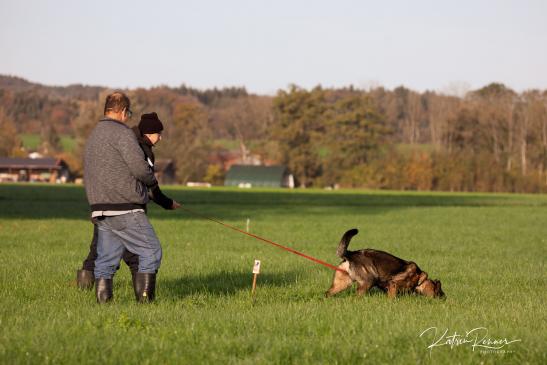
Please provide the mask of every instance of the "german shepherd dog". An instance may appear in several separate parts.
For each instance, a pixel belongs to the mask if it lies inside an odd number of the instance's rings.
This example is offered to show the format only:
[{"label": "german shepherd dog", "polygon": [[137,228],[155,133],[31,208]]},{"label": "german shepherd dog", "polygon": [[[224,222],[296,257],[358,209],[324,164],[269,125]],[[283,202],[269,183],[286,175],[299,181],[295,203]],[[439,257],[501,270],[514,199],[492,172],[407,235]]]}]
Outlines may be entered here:
[{"label": "german shepherd dog", "polygon": [[364,249],[357,251],[351,251],[347,250],[350,240],[358,233],[358,229],[351,229],[344,234],[337,249],[337,255],[344,260],[338,267],[346,272],[336,271],[330,288],[326,293],[327,298],[350,287],[353,282],[357,282],[357,294],[362,295],[375,286],[387,293],[389,298],[393,298],[399,293],[416,293],[429,297],[441,298],[445,297],[440,280],[432,280],[428,278],[428,274],[420,269],[416,263],[398,258],[386,252],[372,249]]}]

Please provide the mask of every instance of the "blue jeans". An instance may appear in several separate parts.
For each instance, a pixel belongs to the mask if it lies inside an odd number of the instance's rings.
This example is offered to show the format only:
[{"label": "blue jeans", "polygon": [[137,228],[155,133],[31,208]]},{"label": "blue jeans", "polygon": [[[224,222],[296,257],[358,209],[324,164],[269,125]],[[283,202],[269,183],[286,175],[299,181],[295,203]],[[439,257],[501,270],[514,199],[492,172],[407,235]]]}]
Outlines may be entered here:
[{"label": "blue jeans", "polygon": [[118,267],[125,249],[139,256],[139,267],[138,271],[142,273],[156,273],[160,266],[162,255],[162,251],[160,243],[144,212],[136,212],[115,216],[107,216],[97,220],[98,235],[97,250],[97,258],[95,262],[95,268],[94,272],[95,278],[112,278]]}]

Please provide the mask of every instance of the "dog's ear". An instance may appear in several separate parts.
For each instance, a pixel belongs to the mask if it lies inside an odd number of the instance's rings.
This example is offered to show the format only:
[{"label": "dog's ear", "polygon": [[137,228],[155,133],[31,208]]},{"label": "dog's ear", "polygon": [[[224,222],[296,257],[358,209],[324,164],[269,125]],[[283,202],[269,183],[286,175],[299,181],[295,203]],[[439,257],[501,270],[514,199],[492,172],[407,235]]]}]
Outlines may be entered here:
[{"label": "dog's ear", "polygon": [[420,277],[419,275],[418,285],[421,285],[424,281],[428,279],[428,274],[425,272],[421,272]]}]

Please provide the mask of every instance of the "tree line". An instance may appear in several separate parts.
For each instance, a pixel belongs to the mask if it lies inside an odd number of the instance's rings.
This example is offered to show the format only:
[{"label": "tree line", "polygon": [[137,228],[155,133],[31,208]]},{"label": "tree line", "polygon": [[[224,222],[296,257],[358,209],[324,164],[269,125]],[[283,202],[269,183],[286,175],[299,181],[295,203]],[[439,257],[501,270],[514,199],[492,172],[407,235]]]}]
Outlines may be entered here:
[{"label": "tree line", "polygon": [[[254,95],[239,87],[201,90],[185,86],[125,90],[131,98],[135,124],[141,113],[156,111],[165,124],[165,138],[157,149],[158,158],[172,158],[176,164],[178,182],[205,181],[221,183],[224,172],[215,156],[230,151],[245,161],[252,155],[259,155],[265,163],[287,165],[301,187],[362,187],[382,189],[460,191],[520,192],[547,192],[547,90],[531,90],[518,93],[500,83],[493,83],[479,89],[470,91],[463,96],[455,96],[429,91],[421,93],[402,87],[391,90],[380,87],[365,90],[353,88],[323,88],[319,86],[309,90],[293,85],[273,96]],[[29,152],[22,148],[21,134],[40,134],[40,152],[64,158],[77,176],[82,173],[81,153],[87,136],[102,114],[102,104],[109,91],[105,88],[79,85],[52,87],[31,83],[16,77],[0,76],[0,156],[22,156]],[[62,150],[59,140],[61,135],[74,137],[76,147],[70,151]]]}]

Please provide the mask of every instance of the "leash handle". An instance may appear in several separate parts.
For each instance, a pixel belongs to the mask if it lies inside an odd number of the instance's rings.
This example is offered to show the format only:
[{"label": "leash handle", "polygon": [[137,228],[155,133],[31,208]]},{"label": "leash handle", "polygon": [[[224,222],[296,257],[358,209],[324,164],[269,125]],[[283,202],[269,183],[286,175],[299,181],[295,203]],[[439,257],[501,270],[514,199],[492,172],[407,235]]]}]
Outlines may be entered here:
[{"label": "leash handle", "polygon": [[206,219],[238,232],[270,244],[287,251],[305,258],[309,260],[329,268],[336,271],[347,273],[346,271],[338,267],[321,260],[308,255],[288,247],[282,245],[262,237],[244,231],[228,224],[215,219],[196,212],[185,207],[181,205],[181,207],[177,209],[181,209],[198,217]]}]

